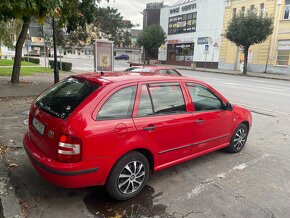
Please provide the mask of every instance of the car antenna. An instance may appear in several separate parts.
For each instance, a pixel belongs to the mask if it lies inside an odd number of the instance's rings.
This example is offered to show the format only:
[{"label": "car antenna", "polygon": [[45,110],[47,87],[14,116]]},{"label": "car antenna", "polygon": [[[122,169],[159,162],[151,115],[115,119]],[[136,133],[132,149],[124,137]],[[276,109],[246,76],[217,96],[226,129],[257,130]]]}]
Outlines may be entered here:
[{"label": "car antenna", "polygon": [[104,73],[103,71],[99,72],[101,73],[101,77],[102,75],[103,77]]}]

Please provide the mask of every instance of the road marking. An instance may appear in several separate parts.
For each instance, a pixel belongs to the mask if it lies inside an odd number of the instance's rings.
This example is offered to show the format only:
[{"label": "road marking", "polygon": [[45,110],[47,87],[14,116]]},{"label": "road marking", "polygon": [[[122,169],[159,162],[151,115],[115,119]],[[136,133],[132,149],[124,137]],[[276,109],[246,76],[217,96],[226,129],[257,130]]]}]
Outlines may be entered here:
[{"label": "road marking", "polygon": [[289,97],[290,95],[290,94],[288,94],[280,92],[271,91],[263,90],[258,89],[258,87],[255,88],[243,87],[244,86],[240,84],[237,86],[230,85],[224,84],[218,84],[218,83],[215,85],[219,85],[228,86],[232,88],[238,89],[249,90],[259,92],[272,94],[276,94],[277,95]]},{"label": "road marking", "polygon": [[289,112],[285,112],[273,110],[265,108],[261,108],[256,106],[253,106],[241,103],[235,102],[233,102],[234,104],[239,105],[245,107],[249,109],[254,109],[259,110],[265,112],[274,113],[284,115],[290,115],[290,113]]},{"label": "road marking", "polygon": [[0,117],[0,120],[13,119],[17,119],[19,117],[15,116],[12,116],[14,117]]},{"label": "road marking", "polygon": [[258,82],[271,84],[282,85],[288,85],[290,84],[285,81],[281,81],[280,83],[278,82],[267,81],[254,79],[245,79],[245,80],[254,82]]},{"label": "road marking", "polygon": [[250,166],[251,166],[271,155],[267,154],[263,154],[260,158],[254,159],[248,162],[239,164],[239,165],[234,166],[234,167],[226,172],[217,174],[216,176],[209,178],[208,178],[205,180],[200,184],[196,186],[187,193],[187,199],[189,199],[198,195],[202,192],[206,191],[210,185],[216,183],[216,179],[221,179],[225,178],[231,174],[237,171],[241,171],[245,169]]},{"label": "road marking", "polygon": [[235,86],[239,86],[239,87],[243,86],[257,89],[258,88],[266,89],[276,91],[282,91],[282,89],[272,88],[267,87],[263,86],[258,85],[260,86],[249,85],[240,83],[235,83],[223,82],[219,82],[222,84]]}]

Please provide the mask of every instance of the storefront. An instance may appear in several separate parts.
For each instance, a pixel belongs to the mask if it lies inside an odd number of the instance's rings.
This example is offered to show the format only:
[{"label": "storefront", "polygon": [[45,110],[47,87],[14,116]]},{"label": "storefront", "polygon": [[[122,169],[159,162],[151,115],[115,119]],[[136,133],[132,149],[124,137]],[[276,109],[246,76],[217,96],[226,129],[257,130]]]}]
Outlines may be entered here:
[{"label": "storefront", "polygon": [[179,64],[188,65],[187,62],[190,64],[193,60],[194,50],[194,43],[182,43],[170,44],[170,41],[167,45],[167,59],[168,63],[173,64]]},{"label": "storefront", "polygon": [[160,18],[160,24],[167,35],[167,40],[165,46],[167,50],[166,60],[161,60],[169,64],[186,66],[190,66],[194,62],[200,67],[206,66],[214,68],[218,68],[218,61],[219,51],[218,46],[222,31],[223,17],[225,2],[224,0],[193,0],[189,1],[178,2],[181,4],[166,7],[161,9]]}]

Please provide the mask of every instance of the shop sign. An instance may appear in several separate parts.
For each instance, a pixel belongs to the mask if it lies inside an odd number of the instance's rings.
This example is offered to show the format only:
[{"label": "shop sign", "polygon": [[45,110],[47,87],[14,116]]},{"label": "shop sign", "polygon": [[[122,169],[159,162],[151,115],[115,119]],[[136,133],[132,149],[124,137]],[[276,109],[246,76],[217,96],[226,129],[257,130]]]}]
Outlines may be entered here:
[{"label": "shop sign", "polygon": [[209,42],[208,37],[199,37],[197,41],[197,44],[203,45],[201,44],[208,44]]},{"label": "shop sign", "polygon": [[185,39],[181,39],[169,40],[168,39],[167,44],[174,44],[189,43],[193,43],[193,39],[192,38],[189,38]]},{"label": "shop sign", "polygon": [[179,11],[185,12],[195,9],[196,9],[196,3],[192,4],[191,4],[183,6],[177,7],[170,9],[170,14],[173,14],[181,12]]},{"label": "shop sign", "polygon": [[290,40],[280,40],[282,41],[278,41],[278,50],[290,50]]}]

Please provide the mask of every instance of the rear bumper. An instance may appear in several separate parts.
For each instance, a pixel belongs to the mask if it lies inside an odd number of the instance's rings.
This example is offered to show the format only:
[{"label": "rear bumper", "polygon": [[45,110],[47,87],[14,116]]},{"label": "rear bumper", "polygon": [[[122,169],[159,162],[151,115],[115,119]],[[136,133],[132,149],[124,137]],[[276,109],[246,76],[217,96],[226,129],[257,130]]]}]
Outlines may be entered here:
[{"label": "rear bumper", "polygon": [[59,162],[48,157],[42,153],[30,138],[29,133],[26,133],[24,137],[23,144],[31,162],[34,167],[40,174],[43,177],[49,182],[57,186],[68,188],[76,188],[92,186],[99,185],[104,185],[107,177],[113,164],[113,160],[110,158],[97,158],[93,159],[85,160],[75,163],[65,163]]}]

